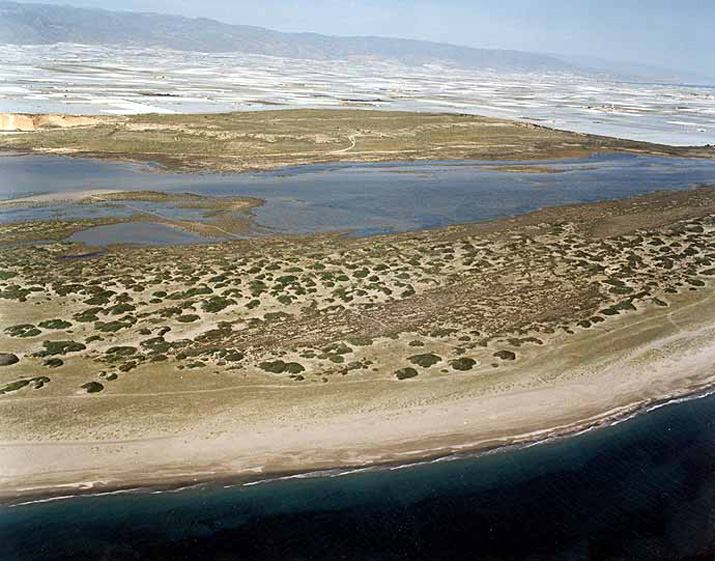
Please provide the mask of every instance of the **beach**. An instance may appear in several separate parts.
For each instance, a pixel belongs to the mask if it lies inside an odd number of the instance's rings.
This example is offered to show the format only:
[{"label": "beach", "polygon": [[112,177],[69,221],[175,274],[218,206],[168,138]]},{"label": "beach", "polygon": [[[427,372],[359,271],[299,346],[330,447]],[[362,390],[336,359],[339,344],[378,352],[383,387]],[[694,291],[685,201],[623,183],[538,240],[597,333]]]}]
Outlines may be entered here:
[{"label": "beach", "polygon": [[[503,382],[476,395],[456,379],[402,389],[398,396],[379,387],[351,390],[352,398],[344,399],[345,389],[321,388],[308,398],[277,388],[256,387],[254,391],[241,390],[234,404],[204,420],[198,411],[187,414],[183,420],[193,428],[168,434],[151,423],[151,417],[133,419],[124,427],[127,436],[136,431],[142,437],[114,440],[97,437],[99,433],[77,426],[70,441],[16,442],[0,443],[1,471],[0,489],[3,499],[91,492],[155,485],[181,486],[201,481],[264,478],[271,475],[339,467],[357,468],[382,463],[407,463],[463,451],[484,449],[546,439],[618,420],[653,403],[706,389],[713,381],[715,357],[715,300],[710,293],[685,299],[678,309],[644,314],[598,335],[578,338],[524,364],[512,373],[522,387],[508,390]],[[151,397],[156,415],[163,409],[181,410],[202,397],[199,391]],[[131,394],[101,397],[100,405],[107,410],[143,400],[144,396]],[[81,412],[86,398],[78,396],[46,404],[50,407]],[[619,352],[603,353],[603,349],[625,349]],[[281,405],[267,406],[276,399]]]}]

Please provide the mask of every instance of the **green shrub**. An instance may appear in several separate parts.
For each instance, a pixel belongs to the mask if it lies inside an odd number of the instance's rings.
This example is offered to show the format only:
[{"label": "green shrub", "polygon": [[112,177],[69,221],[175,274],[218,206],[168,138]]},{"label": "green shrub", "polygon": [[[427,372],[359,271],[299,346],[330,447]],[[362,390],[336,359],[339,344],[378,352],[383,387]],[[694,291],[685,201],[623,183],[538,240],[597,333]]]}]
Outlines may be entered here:
[{"label": "green shrub", "polygon": [[113,346],[106,350],[105,354],[109,355],[120,356],[131,356],[137,353],[137,348],[130,346]]},{"label": "green shrub", "polygon": [[88,393],[97,393],[101,392],[104,388],[102,384],[98,382],[93,381],[84,384],[80,387]]},{"label": "green shrub", "polygon": [[5,333],[12,337],[24,338],[33,337],[37,336],[41,334],[41,330],[37,328],[31,324],[21,324],[8,327],[4,329]]},{"label": "green shrub", "polygon": [[235,300],[218,296],[214,296],[209,299],[204,301],[202,304],[202,309],[207,312],[216,313],[223,310],[229,306],[236,304]]},{"label": "green shrub", "polygon": [[299,374],[305,370],[305,369],[300,363],[292,362],[287,363],[281,360],[274,361],[268,361],[260,363],[259,367],[265,371],[277,374],[281,374],[285,372],[292,374]]},{"label": "green shrub", "polygon": [[416,377],[418,376],[418,372],[413,368],[409,367],[405,367],[396,371],[395,375],[398,380],[404,380]]},{"label": "green shrub", "polygon": [[286,363],[280,359],[275,361],[265,361],[260,363],[259,366],[262,369],[268,372],[279,374],[283,373],[286,369]]},{"label": "green shrub", "polygon": [[49,359],[44,362],[44,366],[50,367],[51,368],[55,368],[63,366],[64,363],[62,359],[56,358],[51,358],[53,359]]},{"label": "green shrub", "polygon": [[197,315],[191,314],[186,314],[179,316],[175,319],[182,323],[191,323],[196,321],[200,319],[201,318]]},{"label": "green shrub", "polygon": [[30,382],[27,380],[19,380],[8,384],[0,388],[0,395],[3,395],[7,393],[13,392],[28,386]]},{"label": "green shrub", "polygon": [[118,370],[125,373],[130,371],[137,367],[138,363],[135,361],[129,361],[122,364],[118,367]]},{"label": "green shrub", "polygon": [[352,337],[347,339],[347,341],[350,345],[357,346],[370,346],[373,344],[373,340],[369,337],[365,336],[358,336]]},{"label": "green shrub", "polygon": [[84,310],[73,315],[73,319],[79,322],[84,323],[94,322],[98,321],[98,316],[96,315],[104,310],[100,307],[92,307]]},{"label": "green shrub", "polygon": [[72,323],[61,319],[52,319],[38,323],[39,327],[46,329],[55,330],[62,330],[70,328],[72,325]]},{"label": "green shrub", "polygon": [[467,357],[464,357],[450,361],[450,365],[454,370],[465,371],[471,370],[477,363],[475,360]]},{"label": "green shrub", "polygon": [[105,313],[112,315],[118,315],[136,310],[136,307],[130,304],[126,303],[121,303],[107,309]]},{"label": "green shrub", "polygon": [[286,366],[285,371],[291,374],[300,374],[300,373],[305,371],[305,369],[300,363],[294,362],[288,362],[290,363],[286,363]]},{"label": "green shrub", "polygon": [[140,343],[140,346],[145,349],[149,349],[153,353],[164,353],[168,351],[172,346],[162,337],[155,337],[150,339],[145,340]]},{"label": "green shrub", "polygon": [[45,350],[38,353],[38,356],[43,356],[64,355],[68,353],[81,351],[87,349],[84,344],[72,341],[44,341],[43,346]]},{"label": "green shrub", "polygon": [[411,363],[416,364],[424,368],[428,368],[441,361],[442,361],[442,357],[429,353],[427,354],[414,355],[408,358]]},{"label": "green shrub", "polygon": [[132,326],[134,322],[122,321],[118,321],[106,322],[97,321],[94,326],[98,331],[105,333],[114,333],[122,329],[128,328]]}]

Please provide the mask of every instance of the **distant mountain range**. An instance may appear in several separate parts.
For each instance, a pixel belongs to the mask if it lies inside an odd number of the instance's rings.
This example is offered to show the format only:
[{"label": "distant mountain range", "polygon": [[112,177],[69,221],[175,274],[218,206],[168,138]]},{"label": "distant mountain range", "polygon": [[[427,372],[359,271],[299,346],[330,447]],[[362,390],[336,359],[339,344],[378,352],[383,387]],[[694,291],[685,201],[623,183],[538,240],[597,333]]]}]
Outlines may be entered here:
[{"label": "distant mountain range", "polygon": [[308,33],[284,33],[253,26],[225,24],[214,20],[148,13],[121,12],[56,5],[19,3],[0,0],[0,42],[19,45],[67,43],[145,47],[159,47],[177,50],[208,52],[233,52],[310,59],[334,59],[369,58],[398,61],[407,64],[439,63],[461,67],[525,72],[538,71],[609,74],[615,77],[638,80],[677,82],[712,82],[699,76],[651,68],[645,73],[643,66],[519,51],[475,48],[423,41],[377,37],[339,37]]}]

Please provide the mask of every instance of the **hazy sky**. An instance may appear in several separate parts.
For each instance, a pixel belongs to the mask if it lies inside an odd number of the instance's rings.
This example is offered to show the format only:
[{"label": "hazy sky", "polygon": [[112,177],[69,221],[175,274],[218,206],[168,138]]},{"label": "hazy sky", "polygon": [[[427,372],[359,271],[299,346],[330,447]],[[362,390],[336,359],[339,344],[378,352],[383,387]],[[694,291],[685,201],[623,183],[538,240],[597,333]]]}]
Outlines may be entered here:
[{"label": "hazy sky", "polygon": [[254,25],[285,31],[309,31],[334,35],[376,35],[424,39],[472,46],[594,56],[697,71],[715,77],[715,0],[362,0],[38,0],[50,3],[138,11],[151,11],[217,19],[230,23]]}]

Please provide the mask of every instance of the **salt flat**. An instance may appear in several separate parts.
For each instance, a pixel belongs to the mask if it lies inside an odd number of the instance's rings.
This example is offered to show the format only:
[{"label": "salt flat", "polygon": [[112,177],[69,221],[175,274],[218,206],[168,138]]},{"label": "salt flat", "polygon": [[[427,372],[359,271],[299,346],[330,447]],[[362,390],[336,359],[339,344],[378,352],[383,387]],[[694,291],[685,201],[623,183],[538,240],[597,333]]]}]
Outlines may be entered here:
[{"label": "salt flat", "polygon": [[230,53],[204,53],[63,44],[27,46],[0,45],[0,112],[93,114],[190,113],[238,111],[284,108],[364,108],[471,114],[507,118],[572,131],[673,145],[696,145],[715,144],[715,88],[709,87],[615,82],[606,76],[587,76],[561,72],[539,73],[504,73],[486,69],[477,71],[438,65],[413,66],[365,58],[346,60],[309,60]]}]

